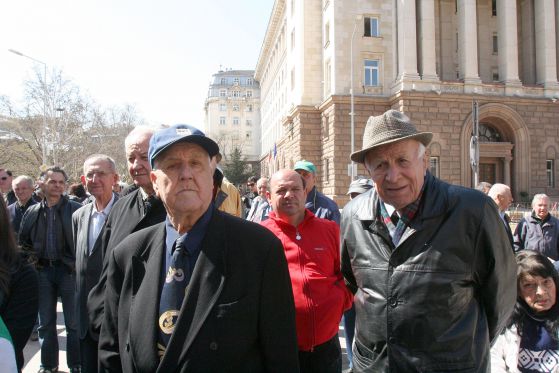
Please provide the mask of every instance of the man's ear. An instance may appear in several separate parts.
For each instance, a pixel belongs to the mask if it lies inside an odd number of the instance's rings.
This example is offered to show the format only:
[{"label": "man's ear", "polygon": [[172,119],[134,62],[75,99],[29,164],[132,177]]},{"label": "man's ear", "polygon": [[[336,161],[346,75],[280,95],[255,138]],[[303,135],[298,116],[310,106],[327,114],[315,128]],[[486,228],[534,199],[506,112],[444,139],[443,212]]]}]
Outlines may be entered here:
[{"label": "man's ear", "polygon": [[86,184],[86,179],[84,175],[81,175],[80,179],[82,184],[85,186]]},{"label": "man's ear", "polygon": [[156,171],[152,171],[154,170],[150,171],[150,179],[152,183],[152,186],[155,192],[156,196],[160,196],[158,194],[157,183],[156,185],[157,176],[155,172]]}]

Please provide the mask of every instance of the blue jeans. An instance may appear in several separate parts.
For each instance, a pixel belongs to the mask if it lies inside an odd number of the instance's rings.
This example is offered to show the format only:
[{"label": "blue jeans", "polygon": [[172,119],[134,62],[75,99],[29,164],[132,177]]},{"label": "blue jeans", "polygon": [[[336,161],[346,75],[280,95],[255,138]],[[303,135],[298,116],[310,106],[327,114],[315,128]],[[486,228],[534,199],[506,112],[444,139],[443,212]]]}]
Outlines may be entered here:
[{"label": "blue jeans", "polygon": [[351,308],[344,312],[343,319],[344,330],[347,356],[349,363],[349,368],[353,368],[353,359],[352,346],[354,337],[355,329],[355,317],[356,319],[355,311],[355,307],[353,303]]},{"label": "blue jeans", "polygon": [[67,364],[69,368],[80,366],[79,338],[77,332],[75,298],[75,274],[69,272],[68,268],[61,264],[56,266],[44,267],[38,270],[39,278],[39,322],[38,333],[41,346],[41,367],[48,368],[58,367],[59,347],[56,325],[57,315],[57,297],[61,296],[67,337],[66,345],[67,351]]}]

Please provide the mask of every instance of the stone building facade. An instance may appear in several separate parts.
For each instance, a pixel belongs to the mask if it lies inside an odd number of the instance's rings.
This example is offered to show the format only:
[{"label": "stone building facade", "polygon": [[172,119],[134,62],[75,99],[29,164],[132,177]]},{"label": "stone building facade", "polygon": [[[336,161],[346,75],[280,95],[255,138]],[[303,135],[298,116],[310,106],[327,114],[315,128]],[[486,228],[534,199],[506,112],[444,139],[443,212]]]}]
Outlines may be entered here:
[{"label": "stone building facade", "polygon": [[235,147],[239,149],[251,164],[258,166],[261,150],[260,123],[260,85],[254,78],[254,70],[236,70],[228,69],[214,74],[209,87],[208,96],[205,102],[205,133],[218,142],[225,163]]},{"label": "stone building facade", "polygon": [[[404,111],[420,129],[434,132],[433,142],[429,147],[432,173],[451,183],[473,187],[469,145],[473,127],[472,108],[474,100],[478,103],[480,128],[480,181],[501,182],[511,185],[515,200],[528,199],[535,193],[545,193],[559,201],[557,166],[559,155],[559,123],[558,44],[559,0],[427,0],[415,1],[393,0],[376,1],[362,0],[276,0],[272,12],[254,75],[261,85],[262,144],[261,167],[265,175],[305,158],[318,166],[317,182],[322,191],[343,205],[347,200],[345,194],[351,180],[348,172],[351,149],[351,102],[353,97],[354,149],[361,149],[363,129],[369,116],[378,115],[391,108]],[[360,165],[356,174],[367,174]]]}]

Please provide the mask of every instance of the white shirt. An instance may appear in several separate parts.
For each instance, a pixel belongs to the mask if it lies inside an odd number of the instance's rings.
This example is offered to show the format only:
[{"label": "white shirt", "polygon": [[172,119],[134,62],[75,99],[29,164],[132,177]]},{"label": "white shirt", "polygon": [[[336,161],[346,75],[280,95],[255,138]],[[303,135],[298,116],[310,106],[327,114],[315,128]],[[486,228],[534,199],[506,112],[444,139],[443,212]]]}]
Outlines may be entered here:
[{"label": "white shirt", "polygon": [[93,202],[93,207],[90,218],[89,222],[88,237],[88,250],[90,254],[101,231],[104,226],[107,217],[114,203],[115,199],[115,195],[113,193],[111,199],[107,205],[102,211],[98,211],[95,200]]}]

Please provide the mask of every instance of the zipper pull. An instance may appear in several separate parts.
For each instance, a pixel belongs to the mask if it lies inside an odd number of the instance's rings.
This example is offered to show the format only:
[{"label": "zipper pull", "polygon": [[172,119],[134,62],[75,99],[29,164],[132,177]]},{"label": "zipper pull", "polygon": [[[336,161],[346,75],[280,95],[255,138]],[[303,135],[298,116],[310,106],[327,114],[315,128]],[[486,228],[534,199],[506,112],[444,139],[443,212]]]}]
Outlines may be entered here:
[{"label": "zipper pull", "polygon": [[297,241],[301,240],[301,236],[297,229],[296,230],[296,237],[295,237]]}]

